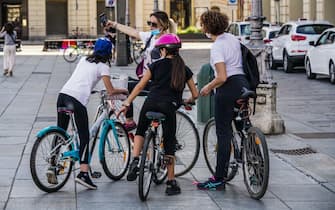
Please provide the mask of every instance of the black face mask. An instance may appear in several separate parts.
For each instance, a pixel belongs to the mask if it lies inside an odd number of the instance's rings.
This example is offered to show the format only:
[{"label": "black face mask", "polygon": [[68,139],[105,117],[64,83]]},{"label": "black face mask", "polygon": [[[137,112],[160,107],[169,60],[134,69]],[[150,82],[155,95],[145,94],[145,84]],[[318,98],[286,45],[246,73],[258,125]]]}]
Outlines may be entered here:
[{"label": "black face mask", "polygon": [[161,58],[160,53],[160,52],[159,48],[153,48],[151,52],[151,58],[153,62]]}]

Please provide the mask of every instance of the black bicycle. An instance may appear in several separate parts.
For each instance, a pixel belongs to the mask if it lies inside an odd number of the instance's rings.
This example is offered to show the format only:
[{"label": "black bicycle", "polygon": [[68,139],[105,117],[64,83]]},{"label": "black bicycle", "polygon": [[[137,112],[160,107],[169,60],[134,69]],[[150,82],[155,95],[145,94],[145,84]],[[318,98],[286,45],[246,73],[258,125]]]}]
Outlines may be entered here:
[{"label": "black bicycle", "polygon": [[[244,182],[251,197],[255,199],[261,199],[264,195],[267,189],[269,178],[269,158],[268,149],[265,137],[259,128],[252,126],[250,118],[251,111],[249,105],[249,98],[256,98],[256,92],[243,88],[242,94],[236,102],[234,110],[235,117],[232,123],[233,131],[233,137],[231,143],[231,152],[228,173],[227,177],[225,181],[228,182],[232,180],[238,171],[239,165],[240,163],[242,166],[244,178]],[[215,121],[212,117],[206,124],[203,136],[203,147],[205,159],[210,172],[214,175],[216,164],[216,157],[218,149],[216,131]]]},{"label": "black bicycle", "polygon": [[[167,176],[167,168],[163,160],[164,155],[163,134],[161,123],[165,118],[164,114],[157,112],[147,112],[146,117],[151,120],[151,124],[149,126],[145,136],[143,149],[142,150],[139,173],[139,197],[143,202],[147,199],[152,181],[156,184],[161,184]],[[188,115],[184,113],[179,109],[176,113],[176,119],[177,123],[176,132],[176,151],[175,176],[178,177],[183,175],[191,170],[196,162],[199,154],[200,144],[198,132],[193,122]],[[190,109],[192,104],[183,103],[183,107],[186,109]]]}]

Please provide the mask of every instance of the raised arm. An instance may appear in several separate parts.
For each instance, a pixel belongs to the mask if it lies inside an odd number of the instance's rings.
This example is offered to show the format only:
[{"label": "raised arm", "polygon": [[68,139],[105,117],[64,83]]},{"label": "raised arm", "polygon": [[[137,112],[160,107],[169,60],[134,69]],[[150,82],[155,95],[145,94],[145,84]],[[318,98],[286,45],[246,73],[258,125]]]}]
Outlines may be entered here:
[{"label": "raised arm", "polygon": [[116,29],[117,30],[121,31],[121,32],[126,34],[139,40],[140,40],[139,30],[138,32],[137,30],[133,28],[116,22],[112,21],[109,20],[106,25],[106,27],[112,27]]}]

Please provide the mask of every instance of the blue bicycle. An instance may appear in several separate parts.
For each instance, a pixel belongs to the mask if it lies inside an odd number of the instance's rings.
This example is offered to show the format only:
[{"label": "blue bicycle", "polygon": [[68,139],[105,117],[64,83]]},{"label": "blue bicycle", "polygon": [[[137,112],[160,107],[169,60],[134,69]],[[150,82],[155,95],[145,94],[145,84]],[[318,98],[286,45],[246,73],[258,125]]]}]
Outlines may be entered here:
[{"label": "blue bicycle", "polygon": [[[78,132],[75,123],[72,109],[67,107],[57,109],[58,111],[70,115],[71,134],[61,128],[54,126],[47,127],[38,132],[37,137],[33,146],[30,158],[30,169],[33,180],[37,187],[46,192],[56,192],[64,186],[68,180],[74,167],[75,162],[79,160],[79,145]],[[95,121],[90,130],[90,144],[89,163],[91,162],[94,149],[98,139],[100,139],[99,144],[99,160],[106,175],[113,180],[119,180],[125,175],[130,159],[131,147],[127,132],[121,123],[109,118],[115,110],[111,110],[109,103],[119,99],[116,95],[111,102],[108,97],[105,91],[99,91],[101,102],[97,109]],[[47,172],[54,169],[57,179],[51,181]],[[101,172],[94,172],[90,169],[91,178],[101,178]],[[100,132],[100,137],[98,137]]]}]

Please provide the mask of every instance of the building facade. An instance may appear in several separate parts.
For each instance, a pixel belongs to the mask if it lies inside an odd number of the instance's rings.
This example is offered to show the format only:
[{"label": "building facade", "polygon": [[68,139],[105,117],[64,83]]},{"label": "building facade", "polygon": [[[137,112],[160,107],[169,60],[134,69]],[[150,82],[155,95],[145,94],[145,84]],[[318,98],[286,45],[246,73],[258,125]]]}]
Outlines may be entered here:
[{"label": "building facade", "polygon": [[[115,19],[116,12],[114,7],[105,7],[107,0],[0,0],[1,13],[0,18],[1,25],[12,20],[15,24],[20,37],[25,40],[40,40],[56,38],[77,37],[84,38],[95,37],[103,33],[98,18],[100,13],[105,12],[111,19]],[[128,9],[125,15],[127,24],[140,30],[145,30],[150,29],[145,24],[154,8],[154,3],[157,2],[160,10],[166,11],[171,18],[175,21],[180,29],[184,29],[190,26],[200,27],[199,22],[199,18],[202,13],[210,9],[214,9],[225,13],[229,16],[231,21],[244,20],[251,15],[251,6],[252,0],[239,0],[237,5],[229,5],[228,0],[121,0],[128,3]],[[273,22],[282,23],[300,18],[305,18],[315,20],[327,20],[335,24],[335,0],[263,0],[263,14],[269,22]]]}]

